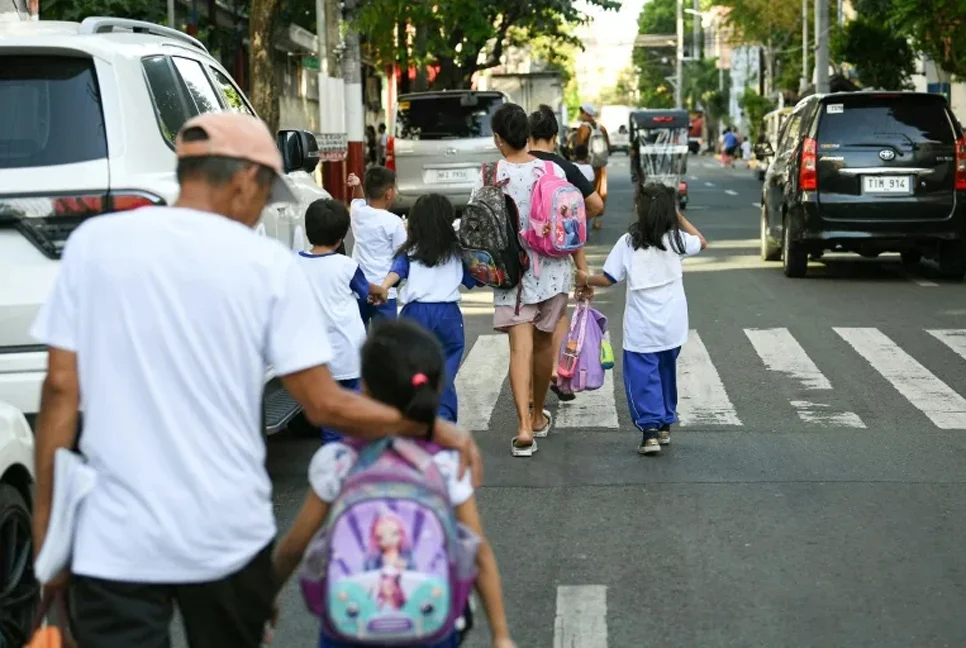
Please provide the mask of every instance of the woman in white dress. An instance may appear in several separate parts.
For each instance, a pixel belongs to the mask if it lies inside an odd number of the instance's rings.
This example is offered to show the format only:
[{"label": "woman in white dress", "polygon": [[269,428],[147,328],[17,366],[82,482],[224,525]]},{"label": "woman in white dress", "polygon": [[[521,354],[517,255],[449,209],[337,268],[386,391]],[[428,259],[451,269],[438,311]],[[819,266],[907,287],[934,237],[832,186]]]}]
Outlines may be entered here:
[{"label": "woman in white dress", "polygon": [[[494,290],[494,327],[499,331],[508,333],[510,346],[510,382],[518,417],[518,429],[511,445],[512,455],[522,457],[530,457],[537,449],[535,437],[547,437],[551,426],[551,415],[544,407],[556,354],[553,345],[553,333],[560,319],[565,315],[573,277],[571,260],[567,258],[540,257],[538,278],[534,273],[534,252],[530,250],[531,264],[522,279],[521,306],[517,313],[517,289]],[[500,107],[492,116],[491,125],[495,142],[503,157],[497,164],[497,181],[507,181],[502,190],[515,201],[520,217],[521,230],[527,227],[531,205],[531,198],[536,181],[547,171],[546,162],[531,155],[528,151],[529,128],[527,115],[519,105],[507,103]],[[565,179],[565,173],[557,164],[550,163],[555,175]],[[476,182],[474,192],[483,186],[482,171]],[[583,256],[582,249],[575,256]]]}]

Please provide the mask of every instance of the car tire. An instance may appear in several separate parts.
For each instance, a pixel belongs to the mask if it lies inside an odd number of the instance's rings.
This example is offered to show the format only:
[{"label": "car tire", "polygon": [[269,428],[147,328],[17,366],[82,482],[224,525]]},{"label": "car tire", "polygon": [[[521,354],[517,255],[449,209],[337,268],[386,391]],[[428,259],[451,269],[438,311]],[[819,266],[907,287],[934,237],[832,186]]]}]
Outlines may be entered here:
[{"label": "car tire", "polygon": [[785,225],[783,229],[783,244],[782,248],[783,270],[786,277],[795,278],[800,278],[805,277],[807,271],[808,257],[807,252],[801,242],[795,239],[793,230],[794,226],[790,219],[786,219]]},{"label": "car tire", "polygon": [[902,265],[910,266],[914,266],[920,263],[922,256],[922,252],[918,250],[905,250],[900,253]]},{"label": "car tire", "polygon": [[781,247],[775,244],[768,235],[764,207],[762,209],[760,238],[761,258],[764,261],[777,261],[781,259],[782,253]]},{"label": "car tire", "polygon": [[945,279],[953,281],[963,281],[966,276],[966,243],[958,242],[947,242],[940,249],[938,261],[940,275]]},{"label": "car tire", "polygon": [[[4,578],[0,585],[0,608],[3,612],[0,628],[0,645],[19,646],[25,645],[29,640],[39,600],[39,587],[33,572],[33,547],[31,531],[31,514],[29,506],[20,492],[10,484],[0,484],[0,538],[14,540],[11,548],[6,542],[0,548],[0,564],[10,564],[16,567],[8,573],[0,574]],[[7,555],[8,550],[16,553]]]}]

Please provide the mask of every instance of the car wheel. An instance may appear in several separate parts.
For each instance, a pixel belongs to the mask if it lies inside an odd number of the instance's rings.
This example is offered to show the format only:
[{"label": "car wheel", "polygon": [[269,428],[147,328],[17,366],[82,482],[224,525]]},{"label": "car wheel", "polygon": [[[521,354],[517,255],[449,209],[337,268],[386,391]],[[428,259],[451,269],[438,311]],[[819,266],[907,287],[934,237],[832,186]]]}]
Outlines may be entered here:
[{"label": "car wheel", "polygon": [[793,226],[790,220],[786,219],[785,225],[783,229],[783,244],[782,248],[783,268],[785,276],[793,278],[800,278],[806,275],[808,259],[807,252],[805,251],[801,242],[796,240],[793,235]]},{"label": "car wheel", "polygon": [[29,641],[39,599],[39,587],[33,572],[33,550],[30,509],[19,491],[9,484],[0,484],[0,645],[23,646]]},{"label": "car wheel", "polygon": [[917,265],[922,259],[922,253],[918,250],[905,250],[900,253],[902,264],[909,266]]},{"label": "car wheel", "polygon": [[940,274],[946,279],[954,281],[963,281],[966,276],[966,244],[959,242],[947,242],[940,249],[938,261]]},{"label": "car wheel", "polygon": [[767,223],[764,206],[762,209],[760,238],[761,258],[764,261],[778,261],[781,257],[782,249],[773,243],[770,236],[768,234]]}]

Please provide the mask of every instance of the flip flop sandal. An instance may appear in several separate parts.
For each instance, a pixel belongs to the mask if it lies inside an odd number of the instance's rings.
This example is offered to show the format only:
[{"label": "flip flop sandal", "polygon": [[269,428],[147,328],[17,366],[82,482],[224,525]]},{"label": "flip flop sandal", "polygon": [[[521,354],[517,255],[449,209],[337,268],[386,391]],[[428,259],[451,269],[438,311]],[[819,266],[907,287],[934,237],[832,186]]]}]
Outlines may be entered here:
[{"label": "flip flop sandal", "polygon": [[532,457],[537,450],[537,444],[535,439],[528,445],[519,445],[515,437],[511,442],[511,452],[514,457]]},{"label": "flip flop sandal", "polygon": [[548,410],[544,409],[543,414],[548,422],[546,424],[543,428],[534,430],[534,438],[544,438],[548,436],[550,429],[552,425],[552,415]]}]

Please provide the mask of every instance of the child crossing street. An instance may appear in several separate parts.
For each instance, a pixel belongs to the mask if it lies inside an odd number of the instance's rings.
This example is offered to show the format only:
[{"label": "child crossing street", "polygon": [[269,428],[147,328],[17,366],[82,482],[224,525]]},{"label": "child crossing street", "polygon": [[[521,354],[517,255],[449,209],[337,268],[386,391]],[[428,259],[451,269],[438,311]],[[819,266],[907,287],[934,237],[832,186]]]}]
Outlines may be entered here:
[{"label": "child crossing street", "polygon": [[707,240],[676,209],[675,190],[652,182],[641,189],[637,219],[615,245],[606,260],[601,274],[591,275],[578,271],[577,286],[607,287],[626,280],[627,288],[623,328],[623,375],[631,417],[643,436],[637,452],[641,454],[655,454],[670,443],[670,428],[677,420],[677,388],[676,361],[682,345],[686,342],[689,328],[687,300],[684,292],[682,258],[696,254],[707,247]]}]

